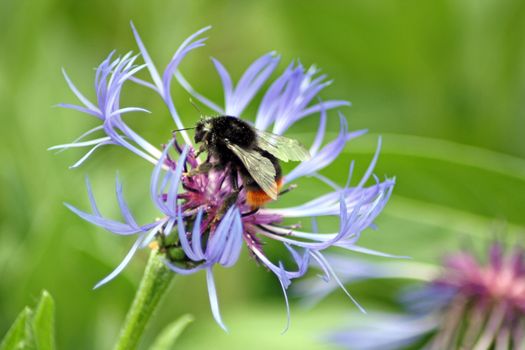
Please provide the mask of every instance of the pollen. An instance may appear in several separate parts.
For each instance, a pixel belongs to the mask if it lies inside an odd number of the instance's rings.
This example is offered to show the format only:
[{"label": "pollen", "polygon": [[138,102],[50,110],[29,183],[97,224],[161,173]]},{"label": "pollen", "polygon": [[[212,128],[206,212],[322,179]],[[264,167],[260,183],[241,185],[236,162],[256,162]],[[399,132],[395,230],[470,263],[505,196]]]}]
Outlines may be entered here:
[{"label": "pollen", "polygon": [[159,245],[157,241],[152,241],[148,246],[151,250],[155,251],[159,249]]}]

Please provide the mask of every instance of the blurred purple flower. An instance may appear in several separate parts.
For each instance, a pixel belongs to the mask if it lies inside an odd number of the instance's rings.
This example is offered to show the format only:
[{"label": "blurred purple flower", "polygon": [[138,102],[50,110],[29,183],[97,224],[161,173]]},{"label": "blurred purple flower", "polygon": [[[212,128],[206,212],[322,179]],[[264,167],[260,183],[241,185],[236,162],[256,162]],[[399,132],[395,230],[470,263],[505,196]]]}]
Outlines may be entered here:
[{"label": "blurred purple flower", "polygon": [[[220,208],[233,190],[228,178],[230,169],[214,170],[207,174],[187,176],[188,171],[197,167],[202,161],[196,157],[190,137],[185,130],[181,131],[182,144],[173,136],[161,151],[134,132],[122,119],[122,114],[147,110],[135,107],[120,107],[120,96],[124,83],[130,81],[151,89],[160,95],[178,128],[184,128],[171,96],[170,87],[173,76],[195,98],[215,112],[240,117],[278,65],[280,58],[272,53],[264,55],[249,66],[235,86],[227,70],[214,58],[213,62],[223,85],[226,104],[222,108],[196,91],[184,78],[178,70],[179,64],[188,53],[204,44],[205,39],[199,37],[207,28],[198,31],[183,42],[162,74],[157,70],[137,32],[132,25],[136,41],[145,64],[135,65],[136,56],[127,55],[114,59],[112,54],[97,68],[95,82],[97,104],[93,104],[81,94],[66,75],[66,80],[82,105],[61,105],[96,117],[103,122],[71,143],[53,147],[58,150],[73,147],[93,147],[74,166],[80,165],[99,147],[109,144],[121,146],[154,164],[151,176],[150,196],[161,215],[161,219],[141,225],[136,222],[123,197],[121,184],[117,179],[116,196],[124,221],[117,221],[104,217],[98,209],[88,181],[87,186],[92,211],[86,212],[65,204],[82,218],[115,234],[136,236],[135,243],[120,265],[95,287],[106,283],[122,271],[136,251],[155,242],[166,255],[166,264],[176,273],[189,274],[202,270],[206,271],[211,308],[215,319],[222,328],[226,329],[220,315],[212,269],[217,265],[229,267],[235,264],[244,245],[255,259],[274,273],[282,286],[289,316],[288,300],[285,292],[292,280],[305,274],[312,258],[325,270],[326,279],[339,279],[323,255],[325,249],[335,246],[364,253],[382,254],[356,245],[362,231],[371,226],[389,199],[394,185],[394,179],[376,180],[366,188],[379,154],[380,142],[367,170],[356,186],[350,186],[353,162],[346,186],[339,187],[317,172],[329,165],[342,153],[346,143],[365,131],[349,132],[345,117],[340,113],[340,133],[335,139],[323,146],[328,109],[349,105],[347,101],[322,101],[317,98],[320,91],[329,84],[324,75],[316,76],[317,70],[292,63],[270,86],[264,94],[255,119],[255,127],[265,130],[273,124],[273,132],[281,134],[297,121],[313,114],[320,114],[320,125],[310,149],[313,158],[300,164],[283,178],[285,184],[304,176],[314,176],[333,188],[330,192],[301,205],[289,208],[253,210],[246,202],[246,194],[242,190],[235,204],[222,213]],[[332,233],[302,232],[298,225],[282,226],[281,222],[288,218],[313,217],[334,216],[339,218],[339,231]],[[263,239],[279,240],[288,251],[297,268],[289,269],[281,262],[273,263],[263,251]],[[144,67],[150,72],[151,82],[138,78],[134,75]],[[104,132],[104,137],[84,141],[85,137],[96,132]]]},{"label": "blurred purple flower", "polygon": [[[462,252],[446,257],[441,274],[437,274],[421,288],[413,287],[402,294],[402,302],[408,309],[407,315],[383,315],[376,317],[370,325],[357,325],[348,329],[334,332],[329,336],[329,340],[346,348],[356,350],[403,349],[415,343],[421,344],[426,349],[472,349],[476,350],[495,349],[523,349],[525,345],[525,251],[519,247],[506,255],[501,244],[496,242],[491,246],[487,255],[486,263],[481,263],[470,253]],[[385,266],[385,272],[377,265],[370,266],[364,262],[357,263],[364,270],[362,278],[402,277],[404,269],[405,278],[412,278],[411,263],[407,263],[404,268],[393,274],[391,266]],[[355,268],[355,261],[340,261],[333,265],[337,271]],[[433,273],[429,270],[425,277],[425,280]]]}]

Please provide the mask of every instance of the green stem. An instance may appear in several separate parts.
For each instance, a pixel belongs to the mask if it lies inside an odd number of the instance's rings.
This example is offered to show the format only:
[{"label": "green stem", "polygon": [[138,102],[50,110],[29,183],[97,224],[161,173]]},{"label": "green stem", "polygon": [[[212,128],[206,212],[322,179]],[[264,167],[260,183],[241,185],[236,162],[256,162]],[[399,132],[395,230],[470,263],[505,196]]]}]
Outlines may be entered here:
[{"label": "green stem", "polygon": [[118,341],[113,350],[132,350],[137,348],[141,337],[151,316],[154,312],[161,298],[164,294],[169,286],[175,274],[163,263],[163,255],[159,254],[156,250],[152,250],[144,274],[127,315],[124,323],[122,327]]}]

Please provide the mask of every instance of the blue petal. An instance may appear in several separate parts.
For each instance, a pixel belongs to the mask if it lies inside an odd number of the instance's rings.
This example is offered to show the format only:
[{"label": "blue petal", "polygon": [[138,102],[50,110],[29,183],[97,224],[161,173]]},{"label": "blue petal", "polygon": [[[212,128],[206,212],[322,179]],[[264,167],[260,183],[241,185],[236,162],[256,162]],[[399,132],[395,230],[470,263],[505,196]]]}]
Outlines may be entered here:
[{"label": "blue petal", "polygon": [[173,216],[175,216],[175,208],[177,205],[177,193],[184,166],[189,149],[189,145],[185,145],[183,150],[179,157],[176,165],[175,172],[173,176],[168,193],[166,204],[169,210],[169,213]]},{"label": "blue petal", "polygon": [[216,59],[212,57],[212,61],[222,82],[223,86],[224,96],[225,102],[225,106],[228,106],[231,102],[233,95],[233,84],[230,76],[228,72],[224,66]]},{"label": "blue petal", "polygon": [[141,228],[132,227],[129,225],[125,224],[98,216],[87,213],[80,210],[67,203],[64,203],[69,209],[79,216],[85,220],[89,222],[105,229],[113,233],[121,235],[129,235],[137,233],[142,232]]},{"label": "blue petal", "polygon": [[127,265],[143,241],[144,235],[141,235],[135,242],[128,253],[123,260],[110,274],[100,281],[94,286],[94,289],[96,289],[108,282],[117,276]]},{"label": "blue petal", "polygon": [[286,278],[286,274],[283,266],[281,262],[279,265],[281,272],[281,274],[277,276],[282,289],[285,301],[287,317],[287,322],[282,332],[280,333],[282,334],[286,333],[290,326],[291,319],[290,314],[290,309],[289,302],[286,290],[287,289],[285,285]]},{"label": "blue petal", "polygon": [[201,238],[201,224],[203,213],[202,209],[199,209],[196,220],[195,220],[192,233],[192,245],[193,251],[196,256],[197,260],[203,260],[205,257],[202,247]]},{"label": "blue petal", "polygon": [[316,172],[332,163],[339,155],[343,150],[347,142],[348,126],[345,118],[341,116],[340,119],[340,132],[337,138],[327,145],[320,151],[308,160],[303,162],[285,176],[285,184],[297,178]]},{"label": "blue petal", "polygon": [[325,270],[329,272],[336,282],[344,292],[358,308],[361,312],[365,314],[367,313],[363,307],[358,303],[348,291],[335,272],[329,263],[320,252],[316,251],[312,251],[312,255],[317,262],[321,265],[322,265]]},{"label": "blue petal", "polygon": [[220,107],[216,104],[195,90],[184,77],[180,71],[176,71],[175,76],[180,85],[192,96],[212,110],[221,115],[224,115],[225,113],[224,109]]},{"label": "blue petal", "polygon": [[122,189],[122,185],[118,178],[117,174],[116,181],[116,194],[119,205],[122,215],[130,226],[138,228],[138,225],[135,220],[130,211],[128,206],[123,197]]},{"label": "blue petal", "polygon": [[62,69],[62,71],[68,85],[72,91],[81,102],[89,109],[93,111],[98,114],[100,114],[100,110],[83,95],[76,87],[70,79],[65,70],[66,69]]},{"label": "blue petal", "polygon": [[[186,234],[186,229],[185,229],[181,211],[181,207],[179,205],[178,210],[177,222],[178,228],[178,234],[180,243],[183,250],[188,258],[194,261],[198,261],[201,260],[194,252],[188,241]],[[201,214],[201,212],[199,209],[198,219]]]},{"label": "blue petal", "polygon": [[230,267],[234,265],[237,261],[240,255],[241,250],[242,248],[243,236],[242,219],[237,208],[233,213],[233,221],[228,237],[228,241],[223,253],[220,259],[219,263],[225,267]]},{"label": "blue petal", "polygon": [[100,119],[102,119],[102,118],[101,114],[97,111],[84,107],[72,104],[63,103],[59,103],[57,106],[64,108],[72,109],[80,112],[94,116]]},{"label": "blue petal", "polygon": [[231,207],[226,213],[217,227],[214,232],[212,232],[208,241],[205,255],[207,261],[217,262],[220,260],[225,248],[227,241],[229,233],[231,229],[234,207]]},{"label": "blue petal", "polygon": [[105,142],[98,143],[97,145],[92,148],[81,158],[74,164],[71,167],[70,165],[70,169],[73,169],[78,167],[86,161],[94,152],[94,151],[103,146],[106,145],[112,144],[113,143],[109,141],[105,141]]},{"label": "blue petal", "polygon": [[93,194],[91,184],[88,177],[86,175],[85,179],[86,187],[88,195],[92,210],[93,213],[98,216],[101,216],[100,212],[97,206],[96,201]]},{"label": "blue petal", "polygon": [[316,155],[323,141],[326,129],[326,123],[327,117],[325,108],[322,108],[321,111],[320,116],[320,120],[318,130],[315,138],[309,150],[311,155]]},{"label": "blue petal", "polygon": [[151,76],[159,92],[163,94],[163,87],[162,82],[160,76],[147,51],[133,23],[134,22],[130,22],[131,27],[136,41],[144,61],[146,63]]},{"label": "blue petal", "polygon": [[235,89],[232,100],[225,108],[227,114],[237,116],[241,115],[244,110],[264,83],[275,69],[279,62],[280,58],[272,53],[270,53],[265,55],[253,62],[240,79]]},{"label": "blue petal", "polygon": [[428,333],[437,328],[437,320],[432,315],[414,316],[403,316],[384,314],[380,314],[376,316],[369,317],[365,324],[361,321],[353,327],[350,326],[337,332],[333,332],[327,337],[329,341],[333,342],[341,346],[364,350],[399,350],[408,348]]},{"label": "blue petal", "polygon": [[171,147],[173,143],[172,139],[166,146],[160,158],[157,162],[151,176],[150,189],[150,193],[152,200],[155,204],[163,213],[167,214],[171,211],[167,207],[164,202],[160,197],[158,191],[160,173],[168,152]]},{"label": "blue petal", "polygon": [[215,320],[224,331],[228,332],[227,328],[223,322],[221,317],[219,308],[217,294],[211,266],[210,268],[206,269],[206,277],[207,281],[208,289],[210,304],[213,316]]}]

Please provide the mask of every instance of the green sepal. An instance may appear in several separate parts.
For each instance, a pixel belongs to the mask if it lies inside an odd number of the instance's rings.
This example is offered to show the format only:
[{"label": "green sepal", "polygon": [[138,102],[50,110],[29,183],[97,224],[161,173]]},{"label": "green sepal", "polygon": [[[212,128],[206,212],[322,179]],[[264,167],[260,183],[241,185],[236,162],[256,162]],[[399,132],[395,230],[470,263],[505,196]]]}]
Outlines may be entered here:
[{"label": "green sepal", "polygon": [[168,250],[168,254],[169,260],[174,261],[185,261],[186,259],[186,255],[183,249],[179,247],[175,248],[171,248]]}]

